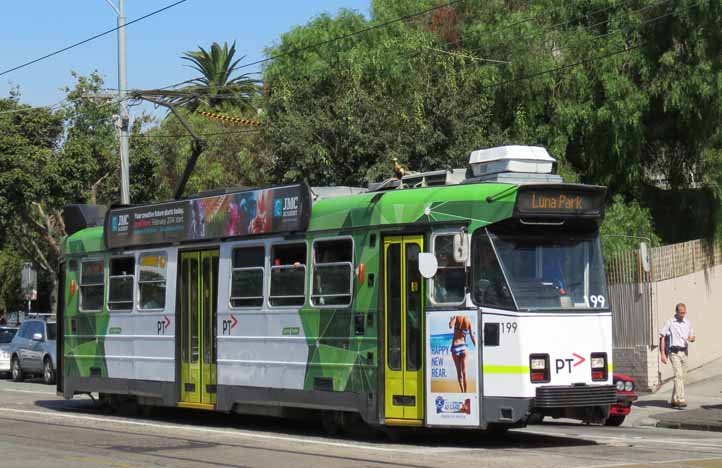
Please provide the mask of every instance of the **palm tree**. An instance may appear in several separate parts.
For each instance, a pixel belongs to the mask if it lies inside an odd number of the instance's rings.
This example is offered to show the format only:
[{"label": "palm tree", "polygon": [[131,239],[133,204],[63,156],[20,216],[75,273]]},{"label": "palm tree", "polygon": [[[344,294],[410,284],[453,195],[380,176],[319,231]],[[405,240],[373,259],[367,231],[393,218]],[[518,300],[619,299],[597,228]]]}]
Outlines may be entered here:
[{"label": "palm tree", "polygon": [[250,107],[252,98],[259,92],[259,81],[251,78],[248,73],[235,76],[232,75],[239,69],[239,63],[244,57],[234,60],[235,50],[235,40],[229,48],[226,42],[222,46],[215,42],[211,45],[210,52],[199,46],[199,50],[185,52],[181,58],[190,62],[190,66],[202,74],[201,76],[187,81],[189,85],[174,92],[168,93],[168,97],[175,103],[186,107],[194,112],[202,102],[212,108],[217,107],[226,102],[244,107]]}]

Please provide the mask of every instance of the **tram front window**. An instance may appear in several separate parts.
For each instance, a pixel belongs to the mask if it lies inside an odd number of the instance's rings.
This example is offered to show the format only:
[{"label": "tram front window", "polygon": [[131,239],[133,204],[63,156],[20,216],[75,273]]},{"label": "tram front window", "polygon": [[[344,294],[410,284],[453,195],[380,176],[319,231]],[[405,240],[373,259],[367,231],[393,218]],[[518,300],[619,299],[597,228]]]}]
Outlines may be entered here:
[{"label": "tram front window", "polygon": [[605,309],[609,307],[600,246],[598,238],[592,236],[559,238],[535,236],[499,235],[490,234],[493,244],[517,306],[521,310],[560,309],[585,309],[598,308]]}]

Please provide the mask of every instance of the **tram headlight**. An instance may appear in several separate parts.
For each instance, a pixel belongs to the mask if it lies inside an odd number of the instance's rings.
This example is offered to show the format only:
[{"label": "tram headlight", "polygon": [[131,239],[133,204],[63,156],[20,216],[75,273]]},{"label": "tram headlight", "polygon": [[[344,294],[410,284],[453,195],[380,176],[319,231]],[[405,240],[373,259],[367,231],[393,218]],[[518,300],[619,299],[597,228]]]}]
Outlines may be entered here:
[{"label": "tram headlight", "polygon": [[593,357],[591,360],[591,365],[592,369],[603,369],[605,366],[605,361],[604,357]]},{"label": "tram headlight", "polygon": [[608,377],[608,362],[606,353],[592,353],[590,357],[591,377],[593,381],[606,381]]},{"label": "tram headlight", "polygon": [[546,369],[546,363],[544,359],[531,359],[531,361],[530,366],[532,370],[542,370]]},{"label": "tram headlight", "polygon": [[549,356],[548,354],[531,354],[529,357],[529,361],[530,379],[532,383],[544,383],[550,381]]}]

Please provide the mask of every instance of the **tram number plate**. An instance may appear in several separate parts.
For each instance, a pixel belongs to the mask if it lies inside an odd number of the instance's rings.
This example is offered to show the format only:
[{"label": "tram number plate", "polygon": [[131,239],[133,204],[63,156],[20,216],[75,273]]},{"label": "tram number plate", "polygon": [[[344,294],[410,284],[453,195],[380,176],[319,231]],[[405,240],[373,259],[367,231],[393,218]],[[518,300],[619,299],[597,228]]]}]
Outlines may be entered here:
[{"label": "tram number plate", "polygon": [[517,333],[518,325],[516,322],[504,322],[500,323],[501,333],[506,334],[515,334]]},{"label": "tram number plate", "polygon": [[593,308],[604,308],[606,303],[605,297],[602,295],[592,295],[587,298],[587,296],[584,296],[585,302],[587,302],[591,304]]}]

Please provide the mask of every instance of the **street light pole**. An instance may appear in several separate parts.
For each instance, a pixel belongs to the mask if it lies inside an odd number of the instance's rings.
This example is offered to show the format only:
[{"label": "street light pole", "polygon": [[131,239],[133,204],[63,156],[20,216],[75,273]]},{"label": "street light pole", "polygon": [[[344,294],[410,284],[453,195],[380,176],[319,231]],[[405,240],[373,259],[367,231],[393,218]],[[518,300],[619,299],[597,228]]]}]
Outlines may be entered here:
[{"label": "street light pole", "polygon": [[119,146],[120,150],[121,176],[121,203],[126,205],[130,204],[129,183],[129,145],[128,138],[129,120],[130,120],[126,95],[127,91],[126,43],[125,29],[126,19],[124,13],[124,0],[118,0],[118,6],[116,7],[111,0],[105,0],[115,11],[118,17],[117,21],[118,45],[118,87],[119,109],[120,118],[118,124],[120,135],[120,139]]}]

